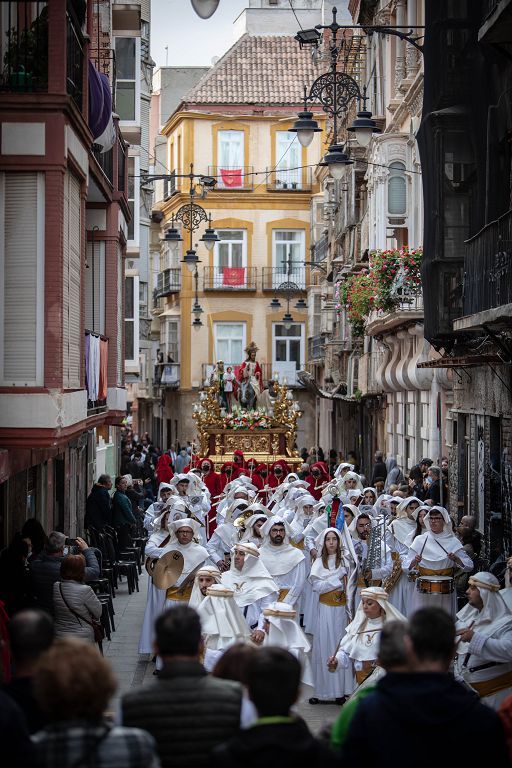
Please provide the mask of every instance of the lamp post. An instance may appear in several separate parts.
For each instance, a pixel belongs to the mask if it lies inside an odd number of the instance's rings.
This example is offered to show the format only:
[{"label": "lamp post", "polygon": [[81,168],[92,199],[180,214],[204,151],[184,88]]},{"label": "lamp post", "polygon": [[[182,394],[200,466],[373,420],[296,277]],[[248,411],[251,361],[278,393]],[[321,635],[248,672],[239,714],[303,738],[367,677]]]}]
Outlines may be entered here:
[{"label": "lamp post", "polygon": [[192,6],[194,10],[200,18],[207,19],[211,17],[215,12],[219,4],[219,0],[191,0]]},{"label": "lamp post", "polygon": [[[286,331],[290,330],[291,326],[295,321],[290,311],[290,301],[295,294],[301,291],[300,286],[291,279],[292,275],[292,269],[293,261],[290,255],[281,262],[286,269],[286,280],[274,288],[276,295],[269,304],[270,308],[275,311],[282,307],[281,303],[277,297],[277,294],[280,293],[285,297],[287,305],[286,312],[282,319]],[[307,309],[307,304],[303,298],[299,298],[295,305],[295,309],[302,310]]]},{"label": "lamp post", "polygon": [[[203,222],[207,222],[208,226],[200,240],[210,252],[220,239],[212,226],[211,214],[207,215],[204,209],[194,201],[196,194],[196,181],[197,176],[193,171],[193,164],[190,164],[190,173],[184,176],[190,180],[189,195],[189,202],[180,207],[176,213],[171,216],[171,226],[165,233],[164,240],[170,244],[173,255],[177,256],[183,239],[175,225],[175,221],[180,221],[184,229],[189,232],[189,247],[182,261],[193,275],[195,284],[195,299],[192,311],[194,318],[192,325],[194,329],[199,330],[202,326],[201,316],[203,310],[198,300],[198,271],[197,266],[200,261],[196,251],[193,247],[193,234]],[[208,177],[199,176],[200,182],[208,186],[213,186],[215,182]]]},{"label": "lamp post", "polygon": [[295,38],[301,47],[308,46],[318,47],[322,30],[329,30],[331,34],[329,49],[331,65],[329,71],[319,76],[312,85],[308,95],[306,86],[304,90],[304,110],[300,112],[291,132],[296,132],[300,143],[304,146],[311,144],[315,133],[321,130],[308,107],[308,102],[319,102],[324,110],[333,119],[333,140],[327,152],[319,165],[327,167],[331,176],[335,179],[342,179],[344,167],[353,163],[338,139],[338,122],[347,111],[353,99],[357,98],[359,102],[359,111],[348,131],[352,132],[360,146],[368,146],[372,134],[381,132],[366,105],[368,99],[365,87],[361,90],[355,79],[345,72],[338,70],[338,62],[340,50],[337,38],[340,30],[355,29],[364,31],[367,35],[376,34],[394,35],[408,42],[420,51],[422,47],[418,42],[419,37],[413,37],[411,29],[404,31],[405,27],[341,25],[336,22],[337,10],[334,6],[332,13],[333,18],[331,25],[318,25],[313,29],[299,31]]}]

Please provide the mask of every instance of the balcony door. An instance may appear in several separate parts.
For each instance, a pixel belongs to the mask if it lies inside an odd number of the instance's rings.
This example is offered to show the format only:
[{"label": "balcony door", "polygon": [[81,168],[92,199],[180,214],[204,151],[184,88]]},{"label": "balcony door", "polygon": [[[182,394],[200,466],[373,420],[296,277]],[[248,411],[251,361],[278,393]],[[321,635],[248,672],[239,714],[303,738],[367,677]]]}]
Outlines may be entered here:
[{"label": "balcony door", "polygon": [[272,347],[273,351],[272,370],[273,374],[278,374],[281,383],[285,377],[289,385],[293,385],[297,383],[296,373],[304,367],[305,357],[305,323],[295,323],[288,329],[281,323],[273,323],[273,343]]},{"label": "balcony door", "polygon": [[221,241],[216,243],[214,253],[214,287],[245,287],[247,278],[246,259],[246,234],[245,230],[219,230],[218,235]]},{"label": "balcony door", "polygon": [[216,358],[214,362],[222,360],[225,365],[225,369],[228,365],[235,366],[239,366],[245,359],[244,349],[246,345],[246,323],[214,322],[215,346],[215,352]]},{"label": "balcony door", "polygon": [[305,269],[304,265],[305,257],[305,230],[273,230],[273,288],[277,288],[281,283],[290,282],[297,284],[299,288],[305,289]]},{"label": "balcony door", "polygon": [[244,142],[244,132],[236,130],[222,130],[218,132],[218,173],[217,186],[220,188],[241,188],[243,184]]},{"label": "balcony door", "polygon": [[276,134],[276,187],[283,189],[299,189],[301,185],[301,145],[297,138],[297,134],[286,131],[278,131]]}]

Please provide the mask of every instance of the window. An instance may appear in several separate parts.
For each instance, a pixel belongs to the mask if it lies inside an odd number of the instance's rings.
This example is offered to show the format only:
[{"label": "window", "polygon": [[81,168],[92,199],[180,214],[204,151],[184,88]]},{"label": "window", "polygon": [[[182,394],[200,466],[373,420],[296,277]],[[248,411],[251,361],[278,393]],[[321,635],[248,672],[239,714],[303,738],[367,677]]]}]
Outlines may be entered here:
[{"label": "window", "polygon": [[273,323],[273,353],[272,357],[273,367],[273,373],[278,373],[281,382],[285,376],[289,384],[294,384],[297,382],[296,373],[304,367],[305,351],[305,325],[302,323],[294,323],[288,330],[282,323]]},{"label": "window", "polygon": [[116,64],[116,111],[122,122],[138,123],[140,119],[140,105],[139,101],[140,91],[139,77],[140,67],[140,38],[130,37],[114,37]]},{"label": "window", "polygon": [[246,285],[246,264],[247,260],[246,251],[246,230],[219,230],[218,235],[221,241],[216,243],[214,252],[215,278],[214,283],[215,287],[233,287]]},{"label": "window", "polygon": [[148,300],[148,284],[145,282],[139,282],[139,313],[141,317],[146,317],[148,313],[148,306],[147,308]]},{"label": "window", "polygon": [[407,210],[407,195],[406,186],[405,165],[401,162],[395,162],[390,165],[390,171],[388,181],[388,213],[391,215],[405,215]]},{"label": "window", "polygon": [[240,365],[244,359],[244,349],[246,345],[246,332],[245,323],[236,323],[220,322],[214,324],[215,334],[215,351],[216,361],[222,360],[227,365]]},{"label": "window", "polygon": [[131,245],[138,245],[139,239],[140,192],[139,191],[139,158],[131,155],[128,159],[128,196],[127,200],[131,215],[131,219],[128,225],[128,240]]},{"label": "window", "polygon": [[167,319],[166,338],[165,357],[164,362],[168,362],[179,363],[179,321],[174,319]]},{"label": "window", "polygon": [[125,361],[133,363],[136,359],[136,353],[138,357],[138,302],[135,300],[138,295],[138,286],[139,278],[136,276],[128,276],[125,280]]},{"label": "window", "polygon": [[105,334],[105,241],[89,241],[87,244],[87,261],[88,269],[85,270],[85,328],[99,334]]},{"label": "window", "polygon": [[218,132],[218,179],[217,184],[218,188],[239,188],[243,186],[244,150],[244,132],[233,130],[222,130]]},{"label": "window", "polygon": [[273,260],[274,272],[273,287],[277,287],[281,283],[290,281],[295,283],[301,288],[305,288],[305,271],[304,267],[305,255],[305,230],[292,230],[288,231],[278,230],[273,230]]},{"label": "window", "polygon": [[276,136],[276,187],[283,189],[289,188],[294,189],[300,188],[301,176],[301,146],[296,134],[288,131],[277,131]]}]

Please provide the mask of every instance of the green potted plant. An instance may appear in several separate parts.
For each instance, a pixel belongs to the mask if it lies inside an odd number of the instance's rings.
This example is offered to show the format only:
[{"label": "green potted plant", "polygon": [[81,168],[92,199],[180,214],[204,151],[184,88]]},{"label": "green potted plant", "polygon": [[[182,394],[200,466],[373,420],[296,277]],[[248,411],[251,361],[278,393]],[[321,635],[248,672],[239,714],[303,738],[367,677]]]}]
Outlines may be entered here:
[{"label": "green potted plant", "polygon": [[10,28],[6,33],[7,39],[7,45],[3,60],[4,68],[4,80],[12,91],[25,91],[42,90],[47,86],[48,76],[48,40],[47,9],[45,6],[40,14],[27,29]]}]

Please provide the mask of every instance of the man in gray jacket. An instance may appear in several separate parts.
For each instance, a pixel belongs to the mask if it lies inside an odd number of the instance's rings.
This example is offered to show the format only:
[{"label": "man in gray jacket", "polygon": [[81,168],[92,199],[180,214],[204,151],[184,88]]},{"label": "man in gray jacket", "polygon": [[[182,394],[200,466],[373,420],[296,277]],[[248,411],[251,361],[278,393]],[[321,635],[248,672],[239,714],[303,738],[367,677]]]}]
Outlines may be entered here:
[{"label": "man in gray jacket", "polygon": [[199,616],[195,610],[184,605],[171,609],[160,615],[155,624],[156,637],[155,652],[163,659],[163,668],[155,681],[123,696],[121,703],[122,725],[141,728],[147,731],[155,738],[162,768],[202,768],[209,765],[211,750],[237,733],[240,724],[242,700],[242,688],[239,683],[209,676],[199,660],[202,649],[201,626]]},{"label": "man in gray jacket", "polygon": [[[65,556],[64,552],[66,537],[62,532],[52,531],[48,537],[48,542],[42,553],[30,563],[30,569],[32,593],[38,607],[53,615],[53,584],[60,579],[60,571],[61,563]],[[86,563],[85,574],[85,582],[94,581],[100,577],[100,567],[96,555],[84,539],[76,538],[76,546],[80,553],[84,555]]]}]

